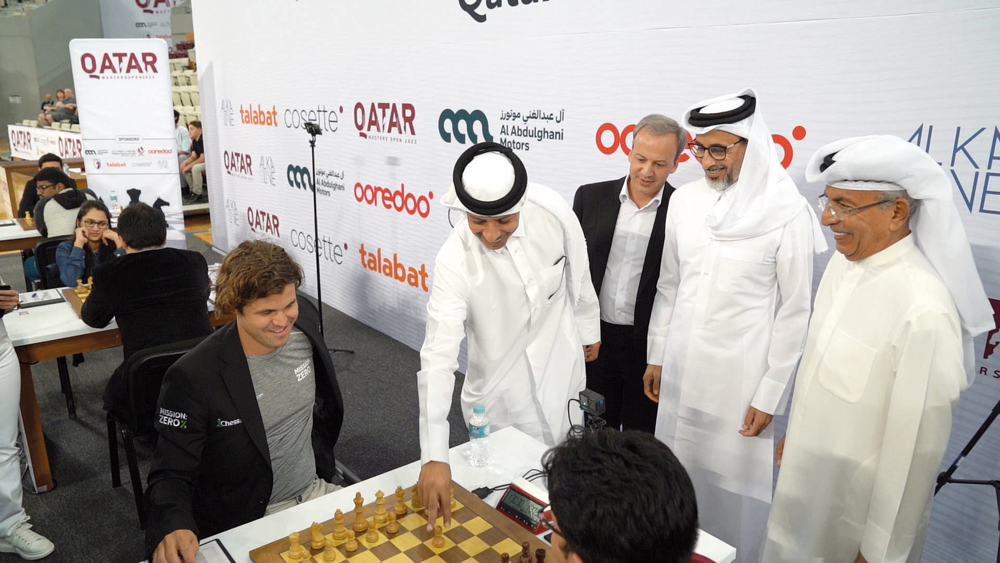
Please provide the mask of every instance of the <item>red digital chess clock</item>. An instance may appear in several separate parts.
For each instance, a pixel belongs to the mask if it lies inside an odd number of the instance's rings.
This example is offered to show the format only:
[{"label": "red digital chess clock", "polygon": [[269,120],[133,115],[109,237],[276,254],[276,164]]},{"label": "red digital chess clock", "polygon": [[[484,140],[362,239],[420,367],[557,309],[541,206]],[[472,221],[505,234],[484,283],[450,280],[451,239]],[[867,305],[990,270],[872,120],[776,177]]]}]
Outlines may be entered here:
[{"label": "red digital chess clock", "polygon": [[509,486],[497,505],[496,509],[532,533],[536,535],[544,531],[538,515],[539,511],[548,506],[548,496],[546,491],[522,478],[517,478]]}]

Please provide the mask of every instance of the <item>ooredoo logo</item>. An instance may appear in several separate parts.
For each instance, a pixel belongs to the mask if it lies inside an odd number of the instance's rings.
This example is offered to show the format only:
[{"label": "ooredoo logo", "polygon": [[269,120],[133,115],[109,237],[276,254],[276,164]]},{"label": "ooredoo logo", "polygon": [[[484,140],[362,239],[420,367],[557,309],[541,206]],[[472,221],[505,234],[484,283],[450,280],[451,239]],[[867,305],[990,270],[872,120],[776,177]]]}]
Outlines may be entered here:
[{"label": "ooredoo logo", "polygon": [[[484,23],[487,18],[484,10],[482,14],[476,10],[483,4],[483,0],[459,0],[460,7],[478,23]],[[485,9],[491,10],[499,8],[504,5],[503,0],[485,0]],[[548,2],[548,0],[520,0],[520,5],[527,5],[542,2]],[[507,4],[512,7],[519,6],[518,0],[507,0]]]},{"label": "ooredoo logo", "polygon": [[407,193],[405,185],[401,183],[399,188],[395,190],[358,182],[354,186],[354,198],[359,202],[412,215],[416,214],[423,218],[427,218],[430,212],[430,201],[433,197],[433,192],[429,192],[426,196],[418,196],[412,193]]},{"label": "ooredoo logo", "polygon": [[157,54],[150,52],[117,52],[100,54],[84,53],[80,57],[81,68],[91,79],[152,79],[157,72]]},{"label": "ooredoo logo", "polygon": [[379,246],[372,252],[367,251],[365,246],[362,242],[359,250],[362,266],[366,271],[377,273],[428,293],[426,264],[422,264],[418,267],[408,266],[400,260],[398,254],[392,253],[390,259],[388,251],[384,253]]},{"label": "ooredoo logo", "polygon": [[252,159],[249,154],[225,150],[223,154],[223,163],[227,174],[251,180],[253,180]]},{"label": "ooredoo logo", "polygon": [[251,207],[247,207],[247,221],[252,231],[266,234],[280,239],[279,226],[280,221],[277,215],[261,210],[256,210]]},{"label": "ooredoo logo", "polygon": [[[493,138],[489,129],[489,123],[485,113],[477,109],[470,112],[463,109],[456,110],[446,109],[439,115],[438,126],[440,137],[446,142],[451,143],[453,136],[457,143],[465,144],[467,135],[472,144],[480,142],[473,125],[479,123],[482,137],[484,142],[492,142]],[[464,125],[464,134],[461,126]]]},{"label": "ooredoo logo", "polygon": [[10,129],[10,144],[13,151],[33,152],[32,136],[30,131],[15,129]]},{"label": "ooredoo logo", "polygon": [[165,149],[150,149],[146,152],[151,155],[172,155],[175,149],[171,148],[167,148]]},{"label": "ooredoo logo", "polygon": [[354,107],[354,122],[360,137],[372,140],[378,140],[416,144],[414,127],[415,111],[413,104],[407,103],[373,102],[369,104],[357,102]]},{"label": "ooredoo logo", "polygon": [[340,115],[343,113],[343,106],[339,106],[336,110],[327,110],[325,104],[321,105],[317,105],[316,109],[298,109],[290,108],[283,111],[283,123],[286,128],[305,129],[305,123],[311,122],[316,123],[322,128],[325,133],[334,133],[338,131]]}]

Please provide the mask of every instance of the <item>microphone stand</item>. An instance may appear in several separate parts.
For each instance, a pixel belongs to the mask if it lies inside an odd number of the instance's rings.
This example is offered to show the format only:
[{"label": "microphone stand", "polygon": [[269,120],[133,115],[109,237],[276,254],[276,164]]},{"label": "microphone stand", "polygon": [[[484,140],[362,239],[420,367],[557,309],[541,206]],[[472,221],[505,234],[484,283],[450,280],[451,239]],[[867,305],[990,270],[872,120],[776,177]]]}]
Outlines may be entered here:
[{"label": "microphone stand", "polygon": [[311,173],[312,175],[311,182],[314,217],[314,245],[315,265],[317,280],[317,308],[319,315],[319,329],[321,337],[325,340],[324,326],[322,306],[322,290],[320,264],[320,255],[318,247],[319,243],[317,190],[315,157],[316,137],[322,134],[322,130],[319,125],[311,122],[306,122],[305,128],[310,137],[309,141],[311,153]]},{"label": "microphone stand", "polygon": [[[1000,480],[975,480],[953,479],[952,476],[959,466],[969,454],[978,441],[985,433],[993,422],[1000,414],[1000,401],[998,401],[991,412],[949,468],[945,471],[939,474],[937,478],[937,484],[934,493],[935,495],[948,483],[992,486],[995,490],[998,507],[998,512],[1000,512]],[[1000,563],[1000,544],[998,544],[997,553],[997,563]],[[1000,527],[1000,520],[998,520],[998,527]]]}]

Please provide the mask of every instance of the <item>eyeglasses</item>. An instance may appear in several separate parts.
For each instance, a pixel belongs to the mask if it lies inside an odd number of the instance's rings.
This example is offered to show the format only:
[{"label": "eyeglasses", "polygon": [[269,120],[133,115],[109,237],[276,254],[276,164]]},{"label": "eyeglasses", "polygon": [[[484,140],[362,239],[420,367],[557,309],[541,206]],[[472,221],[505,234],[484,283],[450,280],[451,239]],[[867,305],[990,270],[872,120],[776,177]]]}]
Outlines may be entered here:
[{"label": "eyeglasses", "polygon": [[90,228],[97,227],[102,228],[107,228],[110,224],[106,221],[99,221],[99,222],[86,219],[81,222],[86,227]]},{"label": "eyeglasses", "polygon": [[36,184],[36,188],[37,192],[43,192],[44,190],[57,187],[57,184],[52,184],[44,185]]},{"label": "eyeglasses", "polygon": [[826,209],[829,209],[833,218],[838,219],[844,216],[856,213],[877,206],[891,203],[891,201],[882,200],[869,204],[852,208],[846,208],[837,203],[831,202],[827,196],[824,194],[817,197],[817,207],[821,214],[825,213]]},{"label": "eyeglasses", "polygon": [[562,536],[561,532],[555,528],[555,525],[553,520],[554,516],[551,509],[551,505],[539,511],[538,514],[539,522],[542,527],[558,535]]},{"label": "eyeglasses", "polygon": [[746,139],[739,139],[739,140],[727,146],[717,145],[706,147],[698,143],[689,143],[688,148],[692,155],[697,159],[702,159],[707,151],[715,160],[721,160],[726,158],[729,149],[741,143],[746,142]]}]

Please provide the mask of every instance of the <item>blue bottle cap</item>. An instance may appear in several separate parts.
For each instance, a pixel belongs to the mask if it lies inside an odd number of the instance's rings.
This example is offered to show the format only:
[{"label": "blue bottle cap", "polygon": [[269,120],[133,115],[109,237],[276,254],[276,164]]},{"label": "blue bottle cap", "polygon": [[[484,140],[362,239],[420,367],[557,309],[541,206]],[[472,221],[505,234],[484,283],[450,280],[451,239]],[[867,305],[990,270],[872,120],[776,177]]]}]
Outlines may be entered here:
[{"label": "blue bottle cap", "polygon": [[481,414],[485,413],[485,406],[482,404],[478,404],[478,403],[474,405],[474,413]]}]

